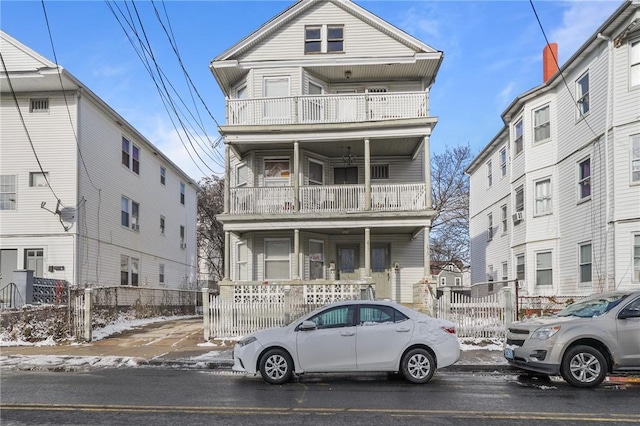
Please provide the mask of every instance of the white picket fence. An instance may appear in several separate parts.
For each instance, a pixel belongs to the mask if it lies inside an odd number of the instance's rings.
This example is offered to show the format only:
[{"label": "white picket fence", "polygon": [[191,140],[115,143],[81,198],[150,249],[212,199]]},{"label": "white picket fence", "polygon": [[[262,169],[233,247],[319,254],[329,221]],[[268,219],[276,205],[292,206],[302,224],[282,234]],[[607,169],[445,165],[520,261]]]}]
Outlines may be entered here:
[{"label": "white picket fence", "polygon": [[373,298],[372,292],[360,284],[334,284],[330,285],[307,285],[295,286],[273,285],[238,285],[234,286],[233,298],[226,298],[210,293],[208,289],[203,289],[204,340],[230,338],[243,336],[261,329],[276,327],[284,325],[318,308],[330,303],[345,300],[352,300],[364,298]]},{"label": "white picket fence", "polygon": [[515,320],[514,298],[510,288],[505,287],[500,292],[483,297],[475,298],[456,292],[446,289],[436,303],[435,315],[439,318],[447,319],[455,323],[458,336],[463,337],[488,338],[501,338],[505,336],[507,324]]}]

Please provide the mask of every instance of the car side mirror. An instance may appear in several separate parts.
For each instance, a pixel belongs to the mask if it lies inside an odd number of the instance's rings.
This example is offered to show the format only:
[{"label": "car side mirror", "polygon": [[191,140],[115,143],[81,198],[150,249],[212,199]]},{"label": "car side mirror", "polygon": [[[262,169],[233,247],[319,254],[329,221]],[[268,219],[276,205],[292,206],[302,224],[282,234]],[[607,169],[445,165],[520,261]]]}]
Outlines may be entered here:
[{"label": "car side mirror", "polygon": [[619,319],[638,318],[640,318],[640,310],[636,309],[630,309],[626,310],[623,310],[618,316]]},{"label": "car side mirror", "polygon": [[316,324],[312,321],[303,321],[298,327],[297,329],[300,331],[307,331],[314,330],[317,328]]}]

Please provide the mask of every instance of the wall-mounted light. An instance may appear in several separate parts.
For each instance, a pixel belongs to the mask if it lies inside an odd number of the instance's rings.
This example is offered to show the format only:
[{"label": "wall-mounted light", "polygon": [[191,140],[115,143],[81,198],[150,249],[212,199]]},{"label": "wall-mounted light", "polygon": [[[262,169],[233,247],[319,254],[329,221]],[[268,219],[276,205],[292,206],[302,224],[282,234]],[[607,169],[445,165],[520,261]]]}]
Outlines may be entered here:
[{"label": "wall-mounted light", "polygon": [[350,79],[352,75],[352,72],[350,70],[346,70],[344,74],[346,79]]},{"label": "wall-mounted light", "polygon": [[347,154],[342,157],[343,160],[346,165],[350,165],[354,164],[355,160],[356,160],[356,156],[351,153],[351,148],[349,147],[347,147]]}]

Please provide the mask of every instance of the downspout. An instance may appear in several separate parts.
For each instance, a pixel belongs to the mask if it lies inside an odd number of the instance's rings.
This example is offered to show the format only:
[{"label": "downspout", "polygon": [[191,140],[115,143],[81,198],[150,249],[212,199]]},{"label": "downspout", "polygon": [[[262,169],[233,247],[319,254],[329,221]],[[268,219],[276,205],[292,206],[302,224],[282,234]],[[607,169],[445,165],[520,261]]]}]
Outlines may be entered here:
[{"label": "downspout", "polygon": [[[615,183],[611,189],[611,196],[609,196],[609,131],[611,124],[611,116],[613,105],[612,99],[614,92],[612,89],[612,69],[613,65],[612,52],[612,39],[599,32],[596,38],[607,41],[607,60],[608,64],[607,71],[607,96],[604,137],[605,153],[605,237],[604,242],[605,264],[605,289],[610,290],[615,288],[616,279],[615,278],[615,264],[613,268],[614,274],[613,281],[613,285],[610,284],[609,273],[609,233],[609,229],[612,224],[610,208],[616,204],[612,202],[615,197]],[[612,231],[612,237],[615,238],[615,222]],[[611,261],[615,261],[615,253],[613,253]]]},{"label": "downspout", "polygon": [[73,253],[74,261],[73,282],[75,286],[79,286],[81,278],[80,270],[82,262],[80,253],[82,252],[80,247],[82,239],[80,233],[82,229],[81,221],[85,219],[81,217],[82,207],[78,201],[80,200],[80,188],[81,166],[79,159],[81,147],[81,136],[80,132],[81,114],[81,96],[82,88],[79,88],[76,92],[76,136],[77,140],[76,161],[75,172],[76,170],[76,206],[78,206],[76,225],[76,231],[72,234],[73,242]]}]

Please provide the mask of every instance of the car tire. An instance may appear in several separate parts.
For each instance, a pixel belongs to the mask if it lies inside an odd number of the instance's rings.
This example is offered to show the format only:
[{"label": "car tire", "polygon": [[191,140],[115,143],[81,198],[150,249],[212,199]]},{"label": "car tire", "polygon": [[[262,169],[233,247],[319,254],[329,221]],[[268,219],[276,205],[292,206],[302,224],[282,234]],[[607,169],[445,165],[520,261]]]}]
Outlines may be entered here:
[{"label": "car tire", "polygon": [[432,377],[435,371],[435,361],[433,356],[426,350],[422,348],[416,348],[407,352],[404,356],[401,362],[401,371],[406,380],[412,383],[421,384],[427,383]]},{"label": "car tire", "polygon": [[293,373],[293,362],[291,356],[285,351],[281,349],[272,349],[268,351],[261,357],[259,365],[260,372],[262,377],[267,383],[277,385],[290,381]]},{"label": "car tire", "polygon": [[599,350],[590,346],[579,345],[571,348],[564,354],[561,366],[561,374],[565,381],[573,386],[585,388],[594,387],[600,384],[606,376],[608,367],[606,359]]}]

